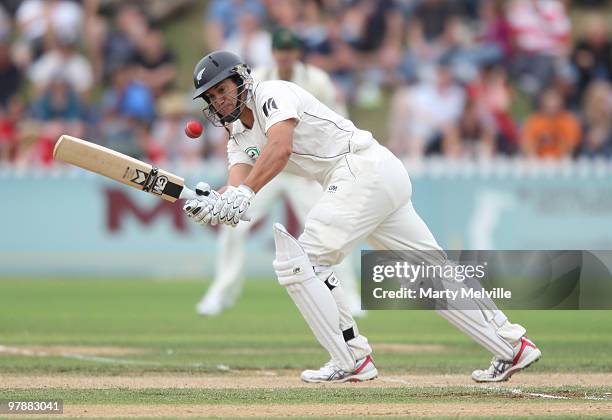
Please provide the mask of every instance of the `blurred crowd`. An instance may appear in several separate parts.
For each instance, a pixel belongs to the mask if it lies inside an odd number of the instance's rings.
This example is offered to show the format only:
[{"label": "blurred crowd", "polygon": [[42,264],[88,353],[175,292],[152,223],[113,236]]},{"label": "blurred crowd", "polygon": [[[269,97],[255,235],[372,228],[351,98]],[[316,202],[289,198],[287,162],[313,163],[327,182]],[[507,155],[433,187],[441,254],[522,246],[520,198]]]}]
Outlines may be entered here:
[{"label": "blurred crowd", "polygon": [[[186,120],[201,114],[186,92],[176,91],[179,64],[191,68],[200,57],[189,57],[189,63],[177,63],[182,42],[207,46],[201,55],[213,49],[227,49],[238,53],[254,68],[273,67],[288,56],[276,53],[278,48],[298,50],[294,57],[325,70],[332,77],[339,99],[361,115],[387,115],[387,138],[378,138],[399,155],[413,159],[435,154],[457,159],[483,159],[502,154],[548,159],[579,157],[612,157],[612,47],[610,6],[606,0],[567,1],[555,0],[208,0],[201,26],[192,37],[170,47],[158,19],[151,18],[151,1],[73,0],[5,0],[0,3],[0,163],[49,164],[53,145],[61,132],[90,139],[133,156],[156,162],[179,159],[182,164],[199,163],[202,159],[223,157],[224,132],[208,127],[206,141],[187,141],[182,129]],[[274,33],[281,28],[289,28],[300,42],[274,46]],[[571,19],[576,3],[580,3],[580,25]],[[193,8],[199,0],[185,0]]]},{"label": "blurred crowd", "polygon": [[[65,133],[91,140],[132,156],[156,162],[177,159],[187,162],[199,162],[203,155],[203,144],[178,140],[183,133],[183,123],[193,113],[186,93],[177,93],[175,89],[177,73],[176,55],[167,43],[159,21],[154,19],[147,9],[159,3],[152,1],[141,2],[92,0],[21,0],[0,3],[0,162],[12,162],[18,165],[51,164],[53,147],[58,137]],[[162,7],[168,14],[172,10]]]}]

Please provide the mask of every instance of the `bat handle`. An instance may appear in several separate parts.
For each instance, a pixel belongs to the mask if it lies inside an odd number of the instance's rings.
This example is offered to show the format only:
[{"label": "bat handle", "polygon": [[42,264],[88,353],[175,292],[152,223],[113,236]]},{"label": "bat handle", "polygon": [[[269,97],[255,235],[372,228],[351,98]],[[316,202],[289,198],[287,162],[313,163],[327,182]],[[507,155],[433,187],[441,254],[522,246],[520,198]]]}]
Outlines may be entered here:
[{"label": "bat handle", "polygon": [[[214,206],[216,199],[209,195],[199,195],[193,190],[185,186],[184,186],[180,194],[179,199],[196,199],[207,203],[212,206]],[[242,215],[241,220],[246,221],[250,221],[251,219],[248,213]]]}]

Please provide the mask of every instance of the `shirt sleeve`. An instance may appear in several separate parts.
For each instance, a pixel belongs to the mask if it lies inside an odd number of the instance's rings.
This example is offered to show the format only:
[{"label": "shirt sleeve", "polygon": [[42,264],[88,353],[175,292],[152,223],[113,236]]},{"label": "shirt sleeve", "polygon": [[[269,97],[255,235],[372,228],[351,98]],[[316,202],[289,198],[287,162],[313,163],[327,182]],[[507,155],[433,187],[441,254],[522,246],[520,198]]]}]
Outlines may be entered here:
[{"label": "shirt sleeve", "polygon": [[300,120],[300,116],[301,103],[295,91],[288,85],[279,82],[273,83],[263,89],[257,97],[257,111],[263,117],[264,125],[264,131],[267,133],[270,127],[279,122],[290,119]]},{"label": "shirt sleeve", "polygon": [[253,166],[255,161],[249,157],[245,151],[241,149],[236,141],[232,138],[230,138],[227,143],[228,169],[235,165],[240,163],[247,164]]}]

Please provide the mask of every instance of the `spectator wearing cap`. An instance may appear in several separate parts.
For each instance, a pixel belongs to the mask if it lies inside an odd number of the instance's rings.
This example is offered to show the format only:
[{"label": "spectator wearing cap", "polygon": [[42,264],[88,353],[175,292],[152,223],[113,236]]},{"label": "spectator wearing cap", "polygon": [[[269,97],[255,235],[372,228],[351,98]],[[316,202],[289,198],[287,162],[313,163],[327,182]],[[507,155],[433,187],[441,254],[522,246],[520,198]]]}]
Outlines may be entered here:
[{"label": "spectator wearing cap", "polygon": [[279,28],[274,31],[272,37],[272,53],[274,60],[274,64],[255,68],[253,74],[255,80],[282,80],[291,81],[306,89],[325,104],[339,113],[346,115],[345,106],[338,96],[338,91],[327,73],[315,66],[301,62],[303,51],[303,43],[294,32],[285,28]]}]

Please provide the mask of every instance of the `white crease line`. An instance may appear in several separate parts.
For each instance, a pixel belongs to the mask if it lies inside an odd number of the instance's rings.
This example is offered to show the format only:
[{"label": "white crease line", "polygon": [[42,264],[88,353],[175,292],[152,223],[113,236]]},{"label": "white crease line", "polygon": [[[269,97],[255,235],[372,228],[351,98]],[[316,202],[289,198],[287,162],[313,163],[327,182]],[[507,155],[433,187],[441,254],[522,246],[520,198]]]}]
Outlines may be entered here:
[{"label": "white crease line", "polygon": [[257,374],[262,376],[275,377],[279,375],[276,372],[267,370],[260,370],[256,372],[258,373]]},{"label": "white crease line", "polygon": [[[61,352],[62,353],[52,353],[41,351],[36,351],[14,347],[0,345],[0,353],[7,353],[26,356],[41,357],[62,357],[68,359],[87,361],[100,363],[117,364],[121,364],[159,367],[166,366],[172,367],[177,365],[167,364],[153,361],[147,361],[126,359],[103,357]],[[205,366],[201,363],[189,363],[191,364],[178,365],[196,368],[202,368]],[[215,367],[218,370],[228,372],[232,370],[226,365],[219,365]]]},{"label": "white crease line", "polygon": [[23,349],[16,347],[11,347],[0,345],[0,353],[7,353],[27,356],[42,357],[61,357],[69,359],[97,362],[101,363],[118,364],[147,365],[152,366],[162,366],[164,365],[158,362],[133,360],[85,355],[73,353],[64,353],[66,352],[53,353]]},{"label": "white crease line", "polygon": [[612,399],[610,396],[612,393],[604,393],[604,396],[600,397],[596,396],[589,396],[585,391],[585,395],[584,399],[587,400],[607,401],[608,401],[612,400]]},{"label": "white crease line", "polygon": [[514,395],[522,395],[538,397],[542,398],[571,400],[571,398],[566,396],[562,396],[540,393],[523,392],[520,388],[516,388],[509,390],[505,388],[489,386],[475,386],[479,388],[502,393],[510,393]]},{"label": "white crease line", "polygon": [[158,362],[123,359],[94,356],[66,353],[59,353],[58,355],[65,358],[70,359],[113,364],[143,365],[146,366],[165,366]]},{"label": "white crease line", "polygon": [[411,383],[401,378],[394,378],[390,377],[392,378],[382,378],[380,379],[384,382],[395,383],[399,383],[403,384],[408,385]]},{"label": "white crease line", "polygon": [[525,395],[551,399],[561,399],[568,400],[572,398],[565,396],[552,395],[550,394],[538,393],[524,392],[519,389],[512,389],[512,394],[519,395]]}]

